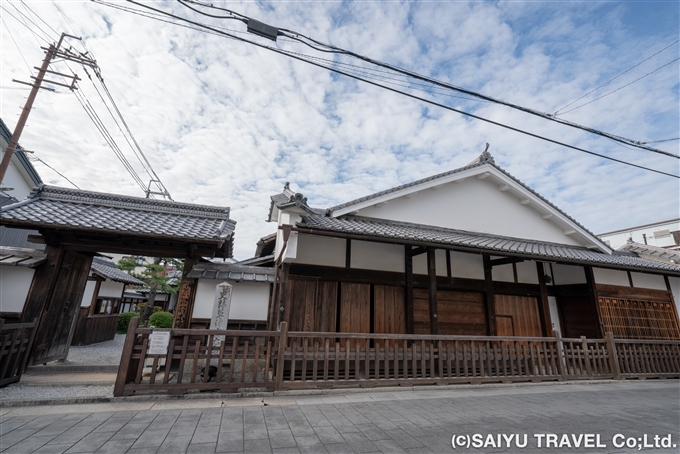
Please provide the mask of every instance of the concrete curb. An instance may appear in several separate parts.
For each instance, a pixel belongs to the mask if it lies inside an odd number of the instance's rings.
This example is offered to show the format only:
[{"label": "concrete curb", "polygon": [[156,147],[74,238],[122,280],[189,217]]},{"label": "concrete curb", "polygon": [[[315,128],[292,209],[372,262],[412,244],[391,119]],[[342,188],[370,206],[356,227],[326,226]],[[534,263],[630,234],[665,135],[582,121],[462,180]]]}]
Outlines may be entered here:
[{"label": "concrete curb", "polygon": [[10,399],[2,402],[2,407],[22,407],[48,405],[59,405],[105,403],[130,403],[212,399],[227,400],[246,398],[262,398],[264,403],[264,398],[279,397],[312,396],[375,393],[412,392],[429,392],[441,390],[466,390],[500,388],[507,388],[584,385],[620,384],[633,383],[638,381],[624,381],[604,379],[605,380],[590,380],[561,382],[519,383],[458,384],[441,386],[435,385],[429,385],[405,387],[387,387],[301,390],[266,392],[214,393],[192,393],[181,395],[151,394],[133,396],[117,397],[98,396],[94,397],[62,398],[53,398],[29,400]]}]

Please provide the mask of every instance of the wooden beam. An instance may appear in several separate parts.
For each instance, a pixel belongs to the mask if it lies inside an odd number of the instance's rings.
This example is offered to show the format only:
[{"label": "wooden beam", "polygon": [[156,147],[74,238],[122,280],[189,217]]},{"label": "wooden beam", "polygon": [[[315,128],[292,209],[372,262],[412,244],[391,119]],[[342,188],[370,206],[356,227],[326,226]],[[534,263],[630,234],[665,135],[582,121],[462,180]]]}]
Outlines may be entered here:
[{"label": "wooden beam", "polygon": [[489,255],[485,254],[483,256],[484,272],[485,282],[486,306],[487,334],[491,336],[496,336],[495,307],[495,300],[494,287],[492,275],[492,267]]},{"label": "wooden beam", "polygon": [[405,294],[406,334],[414,334],[414,323],[413,280],[413,259],[411,253],[411,246],[405,246]]},{"label": "wooden beam", "polygon": [[450,249],[445,251],[446,255],[446,261],[447,273],[447,277],[451,278],[452,277],[451,260],[451,253]]},{"label": "wooden beam", "polygon": [[[279,294],[279,303],[277,307],[279,323],[283,322],[290,323],[291,299],[288,295],[290,267],[291,267],[290,263],[283,263],[282,266],[281,280]],[[284,310],[280,311],[282,307]]]},{"label": "wooden beam", "polygon": [[552,323],[550,313],[547,288],[544,277],[545,273],[543,262],[536,262],[536,266],[539,283],[540,292],[541,292],[538,302],[539,315],[541,319],[541,328],[543,337],[548,337],[553,331]]},{"label": "wooden beam", "polygon": [[429,281],[429,286],[428,284],[429,292],[428,297],[429,303],[430,325],[430,330],[431,334],[436,335],[438,334],[438,325],[437,302],[437,287],[436,264],[436,249],[432,248],[427,248],[427,265]]},{"label": "wooden beam", "polygon": [[351,242],[352,240],[348,238],[346,241],[345,262],[345,268],[351,268],[351,247],[352,243]]},{"label": "wooden beam", "polygon": [[524,261],[524,259],[517,257],[505,257],[505,258],[490,260],[489,263],[491,267],[503,265],[508,264],[512,264],[519,263]]},{"label": "wooden beam", "polygon": [[595,320],[598,333],[598,338],[604,338],[602,318],[600,311],[599,299],[592,266],[584,266],[584,268],[588,289],[588,295],[591,303],[592,313]]},{"label": "wooden beam", "polygon": [[[94,309],[96,305],[97,298],[99,293],[102,280],[96,280],[95,288],[92,295],[91,302],[88,313],[88,317],[94,315]],[[125,288],[125,284],[123,288],[124,289]]]},{"label": "wooden beam", "polygon": [[412,249],[407,253],[412,257],[426,253],[428,249],[425,247],[423,246],[419,246],[421,247],[416,247]]}]

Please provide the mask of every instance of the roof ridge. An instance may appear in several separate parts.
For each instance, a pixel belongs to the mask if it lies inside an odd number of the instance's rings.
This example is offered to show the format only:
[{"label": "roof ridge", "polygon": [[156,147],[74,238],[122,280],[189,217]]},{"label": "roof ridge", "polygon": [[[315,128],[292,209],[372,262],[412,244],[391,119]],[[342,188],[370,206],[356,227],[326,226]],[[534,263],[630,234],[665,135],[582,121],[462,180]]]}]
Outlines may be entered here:
[{"label": "roof ridge", "polygon": [[47,185],[42,185],[35,188],[28,197],[28,199],[38,199],[72,203],[90,204],[94,202],[98,205],[135,210],[139,209],[177,215],[197,215],[209,218],[222,219],[224,215],[230,215],[230,208],[205,205],[201,205],[172,201],[152,199],[109,193],[73,189]]}]

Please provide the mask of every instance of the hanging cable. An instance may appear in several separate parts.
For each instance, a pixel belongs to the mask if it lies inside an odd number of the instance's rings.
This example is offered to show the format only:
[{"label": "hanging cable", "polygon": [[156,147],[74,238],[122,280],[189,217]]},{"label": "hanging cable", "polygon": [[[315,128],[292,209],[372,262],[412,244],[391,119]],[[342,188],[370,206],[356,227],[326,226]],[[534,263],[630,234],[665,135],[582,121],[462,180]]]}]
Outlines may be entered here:
[{"label": "hanging cable", "polygon": [[623,75],[629,72],[667,49],[680,42],[680,40],[677,40],[672,43],[649,57],[643,60],[626,70],[620,73],[606,82],[597,87],[583,95],[575,100],[564,106],[556,111],[553,115],[557,115],[561,113],[562,110],[572,105],[578,101],[586,97],[596,91],[608,85],[613,81]]},{"label": "hanging cable", "polygon": [[43,160],[34,155],[29,155],[27,156],[29,160],[35,162],[39,162],[41,163],[52,170],[63,178],[67,181],[77,189],[82,189],[76,185],[76,184],[63,174],[48,164]]},{"label": "hanging cable", "polygon": [[[680,178],[680,176],[639,165],[597,153],[536,134],[463,111],[440,103],[405,92],[396,89],[361,77],[353,75],[341,70],[324,65],[318,62],[306,59],[300,56],[287,51],[229,34],[207,25],[196,22],[152,7],[132,0],[127,0],[128,2],[178,20],[192,24],[199,27],[241,42],[252,44],[252,45],[302,61],[364,82],[415,99],[482,121],[510,130],[555,144],[609,160],[641,169],[676,178]],[[108,5],[108,3],[100,0],[92,0],[98,3]],[[169,23],[177,24],[174,21]]]},{"label": "hanging cable", "polygon": [[28,64],[23,54],[23,53],[19,47],[9,27],[2,17],[0,17],[0,19],[5,26],[14,44],[21,56],[21,57],[29,71],[32,76],[34,74],[32,68]]},{"label": "hanging cable", "polygon": [[[416,79],[482,99],[511,108],[561,124],[615,140],[639,148],[680,159],[680,156],[641,144],[641,142],[619,136],[558,118],[551,114],[511,103],[456,86],[386,63],[328,44],[319,41],[294,31],[278,28],[278,34],[300,41],[316,51],[346,55],[403,74]],[[231,14],[238,14],[231,10],[192,0],[188,0],[190,3],[213,9],[227,12]],[[126,0],[131,3],[146,7],[147,6],[133,0]],[[177,0],[183,5],[188,7],[187,1]],[[248,16],[239,15],[249,20]],[[206,13],[199,11],[198,12],[205,15]]]}]

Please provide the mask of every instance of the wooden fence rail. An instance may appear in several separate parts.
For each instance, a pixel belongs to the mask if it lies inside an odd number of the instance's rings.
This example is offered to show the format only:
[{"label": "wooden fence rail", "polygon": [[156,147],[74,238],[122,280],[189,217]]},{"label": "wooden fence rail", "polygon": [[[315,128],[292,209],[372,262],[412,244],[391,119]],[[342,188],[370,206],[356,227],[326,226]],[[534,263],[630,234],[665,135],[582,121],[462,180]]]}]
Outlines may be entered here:
[{"label": "wooden fence rail", "polygon": [[203,390],[234,392],[244,388],[270,391],[300,389],[438,384],[533,381],[555,381],[589,379],[665,378],[680,377],[680,341],[617,340],[608,332],[605,339],[562,339],[557,331],[547,338],[525,337],[450,336],[311,332],[288,332],[286,323],[282,323],[280,331],[253,331],[189,329],[171,329],[167,352],[161,355],[149,355],[150,329],[138,327],[138,318],[131,320],[113,395],[129,395],[137,391],[159,390],[174,394]]},{"label": "wooden fence rail", "polygon": [[[139,328],[139,318],[135,317],[130,322],[124,346],[114,391],[114,396],[130,395],[137,391],[165,391],[171,394],[180,394],[192,391],[214,390],[221,392],[234,392],[243,388],[254,388],[258,390],[273,391],[276,387],[272,356],[281,332],[189,329],[154,330],[150,328]],[[170,333],[166,354],[149,354],[150,334],[165,331]]]},{"label": "wooden fence rail", "polygon": [[30,323],[4,324],[4,319],[0,319],[0,387],[19,381],[22,374],[24,372],[34,339],[37,325],[37,318]]}]

